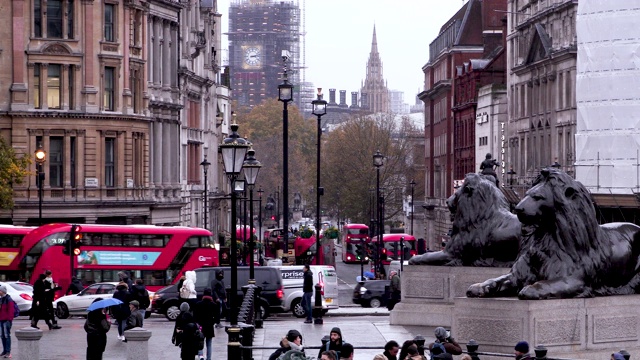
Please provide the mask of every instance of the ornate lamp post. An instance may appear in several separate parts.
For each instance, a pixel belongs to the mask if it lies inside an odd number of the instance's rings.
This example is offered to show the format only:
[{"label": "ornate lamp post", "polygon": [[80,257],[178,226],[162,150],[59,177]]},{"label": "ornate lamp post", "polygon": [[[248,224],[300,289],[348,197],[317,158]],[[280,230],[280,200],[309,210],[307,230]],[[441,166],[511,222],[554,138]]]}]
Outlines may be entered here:
[{"label": "ornate lamp post", "polygon": [[40,144],[34,154],[37,167],[37,172],[38,176],[37,178],[39,206],[38,204],[39,214],[39,226],[43,225],[42,222],[42,214],[43,192],[43,184],[45,179],[45,175],[43,170],[43,166],[46,160],[46,153]]},{"label": "ornate lamp post", "polygon": [[318,88],[317,99],[312,101],[312,114],[317,116],[317,163],[316,176],[317,180],[316,187],[316,265],[320,265],[320,247],[321,211],[321,197],[323,194],[324,190],[321,186],[321,174],[320,170],[321,152],[321,136],[322,132],[321,125],[321,117],[326,114],[326,108],[327,102],[323,99],[322,88]]},{"label": "ornate lamp post", "polygon": [[237,133],[239,126],[235,123],[230,126],[232,132],[219,146],[223,161],[224,169],[232,188],[231,195],[231,247],[230,252],[231,278],[230,280],[231,288],[229,300],[229,307],[231,311],[230,321],[233,328],[237,326],[237,310],[240,304],[236,304],[237,290],[237,254],[236,223],[237,219],[236,208],[237,195],[236,194],[236,181],[241,172],[246,153],[250,144]]},{"label": "ornate lamp post", "polygon": [[381,254],[383,237],[384,229],[384,221],[382,213],[382,209],[380,189],[380,169],[384,164],[384,157],[379,150],[373,155],[373,164],[376,169],[376,189],[377,205],[378,231],[377,258],[376,273],[380,273],[380,267],[382,264]]},{"label": "ornate lamp post", "polygon": [[207,159],[207,155],[205,153],[204,158],[204,160],[199,164],[202,166],[204,173],[204,200],[203,205],[204,221],[203,225],[204,229],[208,229],[208,221],[207,217],[208,213],[208,181],[207,177],[208,173],[208,169],[211,164]]},{"label": "ornate lamp post", "polygon": [[[411,179],[413,180],[410,182],[411,190],[411,216],[410,220],[411,226],[411,234],[413,237],[414,233],[414,189],[416,184],[415,180]],[[404,260],[404,249],[402,249],[402,256],[403,256],[402,260]]]},{"label": "ornate lamp post", "polygon": [[288,242],[289,238],[288,233],[289,214],[288,201],[288,175],[288,111],[287,107],[289,102],[293,101],[293,84],[289,83],[287,75],[287,60],[289,59],[290,55],[287,50],[282,50],[283,68],[283,83],[278,86],[279,95],[278,100],[283,103],[283,192],[282,196],[283,200],[283,217],[284,241],[285,249],[283,249],[285,254],[288,254]]},{"label": "ornate lamp post", "polygon": [[250,226],[249,235],[250,240],[249,244],[250,269],[249,284],[255,284],[254,267],[254,262],[253,258],[254,252],[253,225],[253,189],[260,169],[262,165],[255,157],[255,151],[251,148],[247,151],[247,156],[243,166],[243,172],[249,191],[249,222]]}]

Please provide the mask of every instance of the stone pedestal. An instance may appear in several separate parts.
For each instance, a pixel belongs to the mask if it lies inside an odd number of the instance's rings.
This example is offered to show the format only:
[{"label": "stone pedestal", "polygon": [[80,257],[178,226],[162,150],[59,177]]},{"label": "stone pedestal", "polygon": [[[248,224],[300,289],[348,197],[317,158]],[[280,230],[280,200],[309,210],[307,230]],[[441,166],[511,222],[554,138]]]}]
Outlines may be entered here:
[{"label": "stone pedestal", "polygon": [[26,327],[15,331],[15,335],[18,340],[19,354],[18,359],[23,360],[40,359],[39,341],[43,335],[43,331],[36,328],[30,327]]},{"label": "stone pedestal", "polygon": [[488,352],[513,353],[513,347],[520,340],[528,341],[532,349],[536,345],[544,345],[548,350],[548,356],[553,358],[608,359],[612,353],[624,349],[630,352],[633,358],[640,356],[640,295],[625,295],[582,299],[534,300],[519,300],[515,298],[484,298],[478,299],[458,298],[454,299],[452,334],[461,345],[473,339],[481,345],[479,351]]},{"label": "stone pedestal", "polygon": [[390,325],[415,325],[452,327],[453,322],[453,316],[454,298],[459,297],[464,297],[468,288],[472,284],[503,275],[509,272],[510,268],[455,267],[441,266],[407,265],[401,274],[401,283],[402,297],[400,303],[396,304],[390,315]]},{"label": "stone pedestal", "polygon": [[136,327],[131,329],[124,332],[125,339],[127,340],[127,360],[148,360],[148,352],[149,354],[148,346],[148,342],[151,336],[152,336],[152,332],[143,328]]}]

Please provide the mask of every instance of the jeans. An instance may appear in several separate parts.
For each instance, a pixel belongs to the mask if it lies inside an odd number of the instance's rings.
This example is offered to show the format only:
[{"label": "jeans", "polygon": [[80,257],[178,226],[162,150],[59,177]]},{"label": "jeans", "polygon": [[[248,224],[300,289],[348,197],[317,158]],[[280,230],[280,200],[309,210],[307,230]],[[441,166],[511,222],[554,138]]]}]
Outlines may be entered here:
[{"label": "jeans", "polygon": [[116,320],[117,323],[118,333],[121,336],[123,336],[124,330],[126,326],[126,321],[128,320],[124,319],[126,320]]},{"label": "jeans", "polygon": [[306,320],[310,321],[311,319],[312,321],[312,309],[311,298],[313,293],[309,292],[307,292],[303,294],[302,301],[302,305],[305,311],[306,315]]},{"label": "jeans", "polygon": [[11,351],[11,336],[10,332],[12,325],[12,321],[0,321],[0,336],[2,340],[3,349],[3,353],[9,354]]},{"label": "jeans", "polygon": [[[206,360],[211,360],[212,350],[212,337],[207,337],[205,338],[206,354]],[[202,357],[203,354],[203,350],[198,350],[198,356],[201,357]]]}]

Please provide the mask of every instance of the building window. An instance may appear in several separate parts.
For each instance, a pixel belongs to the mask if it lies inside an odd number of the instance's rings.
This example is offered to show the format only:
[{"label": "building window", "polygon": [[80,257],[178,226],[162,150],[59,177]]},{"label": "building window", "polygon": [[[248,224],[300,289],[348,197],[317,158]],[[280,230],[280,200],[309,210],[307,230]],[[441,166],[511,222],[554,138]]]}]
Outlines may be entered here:
[{"label": "building window", "polygon": [[115,138],[105,138],[105,178],[104,182],[106,187],[114,187],[115,181]]},{"label": "building window", "polygon": [[115,67],[105,67],[104,76],[104,109],[106,110],[113,111],[115,108],[114,104],[115,90]]},{"label": "building window", "polygon": [[63,137],[50,137],[49,152],[48,156],[49,168],[49,176],[50,186],[53,187],[59,188],[63,187]]},{"label": "building window", "polygon": [[37,37],[42,37],[42,7],[41,0],[34,0],[34,36]]},{"label": "building window", "polygon": [[66,6],[67,24],[67,38],[72,39],[74,38],[74,27],[73,23],[74,19],[74,0],[67,0]]},{"label": "building window", "polygon": [[69,71],[68,72],[68,79],[69,99],[68,103],[69,109],[74,109],[75,107],[74,100],[75,102],[74,93],[74,87],[75,75],[74,77],[75,71],[75,66],[72,65],[68,67]]},{"label": "building window", "polygon": [[49,109],[60,109],[61,99],[61,65],[57,64],[49,64],[47,74],[47,103]]},{"label": "building window", "polygon": [[41,108],[41,92],[40,83],[41,77],[40,79],[41,65],[39,64],[35,64],[34,67],[34,108],[39,109]]},{"label": "building window", "polygon": [[72,188],[76,188],[76,154],[77,148],[76,141],[76,137],[70,137],[69,149],[70,153],[70,166],[69,170],[70,174],[70,184]]},{"label": "building window", "polygon": [[110,42],[115,42],[115,4],[105,4],[104,9],[104,40]]},{"label": "building window", "polygon": [[63,15],[62,0],[46,0],[47,8],[46,14],[47,20],[47,27],[46,32],[48,38],[63,38]]}]

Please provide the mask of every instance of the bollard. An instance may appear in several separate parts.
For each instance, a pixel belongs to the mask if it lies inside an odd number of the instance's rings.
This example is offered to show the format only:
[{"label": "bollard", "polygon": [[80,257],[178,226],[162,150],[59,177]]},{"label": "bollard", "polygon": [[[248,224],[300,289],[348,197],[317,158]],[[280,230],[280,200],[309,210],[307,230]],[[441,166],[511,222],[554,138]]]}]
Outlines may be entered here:
[{"label": "bollard", "polygon": [[19,355],[18,358],[20,360],[40,359],[40,354],[39,341],[43,335],[43,331],[32,327],[26,327],[28,328],[19,329],[15,331],[15,335],[18,340]]},{"label": "bollard", "polygon": [[256,286],[254,293],[254,307],[255,313],[254,320],[255,328],[258,329],[262,329],[263,327],[262,311],[260,301],[261,288],[260,286]]},{"label": "bollard", "polygon": [[542,345],[539,345],[534,348],[535,356],[536,359],[546,359],[547,351],[548,351],[547,348]]},{"label": "bollard", "polygon": [[425,351],[424,347],[426,339],[421,335],[418,335],[413,339],[417,346],[419,354],[423,356],[424,356],[424,351]]},{"label": "bollard", "polygon": [[470,356],[472,360],[480,360],[477,351],[479,347],[479,344],[473,339],[472,339],[466,344],[467,352]]},{"label": "bollard", "polygon": [[623,349],[622,349],[618,352],[626,359],[624,360],[629,360],[630,358],[630,353],[627,351]]},{"label": "bollard", "polygon": [[151,336],[152,336],[152,332],[143,328],[137,327],[125,331],[124,335],[127,341],[126,349],[127,356],[127,360],[148,360],[148,342]]},{"label": "bollard", "polygon": [[250,347],[241,349],[242,357],[243,360],[253,360],[252,351],[251,346],[253,346],[253,342],[255,330],[253,325],[244,324],[240,324],[240,342],[243,347]]},{"label": "bollard", "polygon": [[323,308],[322,307],[322,296],[321,294],[322,288],[320,284],[316,284],[315,287],[315,304],[314,309],[315,315],[314,324],[323,324],[322,313]]},{"label": "bollard", "polygon": [[228,333],[228,339],[227,350],[228,354],[227,359],[230,360],[235,360],[242,359],[240,337],[240,332],[241,330],[239,326],[236,325],[232,327],[228,327],[224,330]]}]

